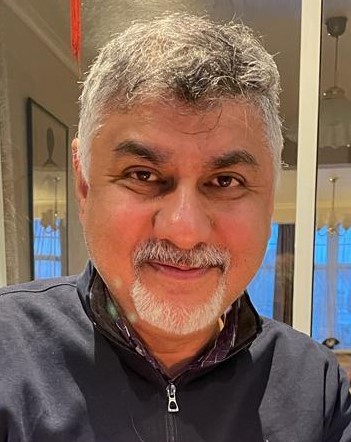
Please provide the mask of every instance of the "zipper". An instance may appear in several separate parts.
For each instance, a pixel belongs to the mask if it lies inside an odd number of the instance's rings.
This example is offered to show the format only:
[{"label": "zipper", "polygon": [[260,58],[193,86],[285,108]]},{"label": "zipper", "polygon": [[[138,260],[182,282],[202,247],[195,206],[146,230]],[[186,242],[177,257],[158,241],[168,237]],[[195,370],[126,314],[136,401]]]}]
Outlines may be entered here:
[{"label": "zipper", "polygon": [[171,383],[167,385],[166,389],[168,401],[168,407],[167,411],[170,413],[175,413],[179,411],[179,408],[176,399],[176,388],[174,384],[172,383]]},{"label": "zipper", "polygon": [[179,410],[176,398],[176,388],[172,379],[169,383],[166,388],[168,403],[166,417],[166,431],[167,436],[166,438],[167,442],[177,442],[177,436],[176,414]]}]

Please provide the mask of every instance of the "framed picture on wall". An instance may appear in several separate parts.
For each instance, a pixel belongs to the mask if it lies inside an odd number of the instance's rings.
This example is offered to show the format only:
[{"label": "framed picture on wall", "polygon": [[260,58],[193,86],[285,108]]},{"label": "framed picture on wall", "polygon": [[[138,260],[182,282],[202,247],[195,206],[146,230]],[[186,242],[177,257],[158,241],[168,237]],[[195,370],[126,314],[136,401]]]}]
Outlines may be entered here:
[{"label": "framed picture on wall", "polygon": [[67,248],[68,244],[67,225],[68,208],[67,199],[68,141],[68,127],[56,117],[42,106],[30,98],[27,99],[28,157],[30,238],[31,260],[31,270],[33,279],[41,279],[62,276],[68,274],[68,267]]}]

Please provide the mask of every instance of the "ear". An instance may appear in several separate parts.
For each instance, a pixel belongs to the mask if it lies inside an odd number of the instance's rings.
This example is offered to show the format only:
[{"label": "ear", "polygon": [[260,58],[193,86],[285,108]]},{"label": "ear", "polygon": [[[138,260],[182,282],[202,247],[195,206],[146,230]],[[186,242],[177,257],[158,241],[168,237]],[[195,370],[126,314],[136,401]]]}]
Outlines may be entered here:
[{"label": "ear", "polygon": [[75,178],[75,193],[78,204],[79,210],[80,220],[84,215],[85,205],[89,189],[88,183],[84,177],[80,160],[78,155],[79,147],[79,139],[75,138],[72,142],[72,162],[73,170]]}]

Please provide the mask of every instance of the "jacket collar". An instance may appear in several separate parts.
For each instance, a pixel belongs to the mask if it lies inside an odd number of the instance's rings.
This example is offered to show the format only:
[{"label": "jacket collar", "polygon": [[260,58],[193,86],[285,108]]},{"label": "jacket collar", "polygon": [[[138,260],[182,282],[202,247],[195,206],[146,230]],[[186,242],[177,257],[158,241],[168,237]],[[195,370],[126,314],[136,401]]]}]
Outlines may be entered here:
[{"label": "jacket collar", "polygon": [[[78,292],[82,302],[84,310],[96,328],[112,342],[120,346],[126,346],[118,333],[116,333],[111,317],[105,313],[104,309],[100,309],[98,305],[92,305],[91,293],[93,285],[96,281],[97,271],[89,260],[85,269],[78,278],[77,285]],[[235,343],[230,355],[231,356],[238,353],[243,349],[248,347],[262,330],[262,320],[253,305],[246,290],[238,301],[239,303]]]}]

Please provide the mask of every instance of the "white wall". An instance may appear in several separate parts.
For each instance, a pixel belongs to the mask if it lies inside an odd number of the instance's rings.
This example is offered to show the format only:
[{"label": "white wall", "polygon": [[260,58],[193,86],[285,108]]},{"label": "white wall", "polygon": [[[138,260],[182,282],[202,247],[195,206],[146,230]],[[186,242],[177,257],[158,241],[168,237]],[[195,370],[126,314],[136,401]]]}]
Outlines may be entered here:
[{"label": "white wall", "polygon": [[[40,104],[69,127],[69,139],[72,139],[76,131],[78,116],[77,102],[79,91],[76,76],[23,21],[8,7],[4,5],[1,18],[3,27],[4,51],[8,75],[8,91],[10,114],[10,118],[8,122],[10,126],[11,142],[9,148],[13,177],[7,175],[3,176],[4,180],[12,180],[11,184],[14,190],[13,200],[9,194],[5,198],[12,200],[6,207],[9,211],[13,202],[15,228],[11,223],[10,217],[6,227],[6,248],[8,268],[8,283],[28,280],[30,276],[30,251],[29,246],[28,197],[26,99],[30,97]],[[69,272],[74,273],[80,271],[86,259],[85,247],[75,208],[72,174],[69,169],[68,205],[69,209]],[[16,263],[16,259],[10,257],[18,257],[18,264],[12,267],[11,262]]]}]

